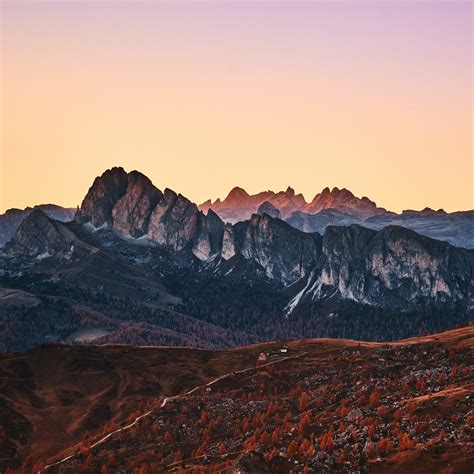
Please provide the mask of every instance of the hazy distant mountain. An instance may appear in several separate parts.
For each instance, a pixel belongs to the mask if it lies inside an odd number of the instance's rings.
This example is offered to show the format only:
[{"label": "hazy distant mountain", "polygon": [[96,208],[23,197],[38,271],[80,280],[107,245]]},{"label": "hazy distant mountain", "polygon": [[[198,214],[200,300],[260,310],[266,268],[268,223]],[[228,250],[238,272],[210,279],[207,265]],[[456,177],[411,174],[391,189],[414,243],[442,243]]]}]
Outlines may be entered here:
[{"label": "hazy distant mountain", "polygon": [[222,202],[219,198],[214,202],[209,200],[199,206],[202,211],[206,212],[210,209],[217,213],[222,220],[232,223],[249,219],[253,213],[257,213],[260,206],[265,203],[271,204],[275,208],[279,210],[282,218],[286,219],[296,212],[304,212],[308,214],[315,214],[325,209],[334,209],[361,219],[385,213],[385,209],[377,207],[375,203],[366,197],[360,198],[356,197],[348,189],[326,188],[321,192],[317,194],[311,202],[307,203],[302,194],[296,194],[290,186],[283,192],[266,191],[250,196],[244,189],[235,187]]},{"label": "hazy distant mountain", "polygon": [[334,209],[347,214],[363,219],[385,213],[385,209],[377,207],[376,203],[365,197],[359,198],[353,195],[353,193],[346,189],[339,189],[336,187],[331,190],[327,187],[320,193],[316,195],[312,201],[306,205],[303,211],[309,214],[315,214],[325,209]]},{"label": "hazy distant mountain", "polygon": [[327,226],[332,225],[346,225],[357,224],[371,229],[380,230],[390,225],[401,226],[415,231],[422,235],[436,239],[446,241],[453,245],[468,248],[474,248],[474,211],[469,211],[449,213],[427,209],[420,211],[404,211],[400,214],[389,212],[363,219],[332,209],[326,209],[315,214],[309,214],[302,212],[296,212],[286,219],[289,224],[303,231],[324,233]]},{"label": "hazy distant mountain", "polygon": [[307,203],[301,194],[296,195],[293,189],[289,187],[285,192],[274,193],[270,190],[250,196],[243,188],[234,188],[222,202],[218,198],[214,203],[209,200],[198,207],[205,213],[211,208],[224,222],[234,223],[247,220],[255,213],[270,215],[284,220],[294,227],[305,232],[316,232],[323,233],[328,225],[346,225],[357,224],[374,229],[380,230],[389,225],[399,225],[414,230],[423,235],[448,242],[453,245],[474,249],[474,211],[447,213],[443,210],[437,211],[427,208],[421,211],[407,210],[399,214],[385,210],[366,197],[358,198],[346,189],[326,188],[315,196],[311,202]]},{"label": "hazy distant mountain", "polygon": [[419,233],[433,238],[446,241],[454,245],[467,248],[474,248],[474,210],[470,211],[447,213],[443,210],[435,211],[428,208],[421,211],[404,211],[400,214],[387,213],[372,217],[364,221],[361,225],[376,229],[381,229],[389,225],[399,225],[414,230]]},{"label": "hazy distant mountain", "polygon": [[287,190],[276,193],[272,191],[266,191],[253,195],[249,195],[243,188],[235,187],[230,192],[226,198],[222,201],[218,199],[212,203],[210,199],[200,205],[199,209],[206,213],[211,209],[225,222],[234,223],[249,219],[251,215],[257,213],[258,208],[266,202],[272,205],[280,211],[282,217],[284,218],[296,211],[304,209],[307,204],[302,194],[295,194],[295,191],[289,186]]},{"label": "hazy distant mountain", "polygon": [[23,210],[19,209],[8,209],[5,213],[0,215],[0,247],[4,246],[13,236],[21,223],[34,209],[40,209],[46,213],[50,217],[56,220],[65,222],[70,221],[74,218],[75,209],[67,208],[51,204],[47,204],[43,205],[39,205],[32,208],[28,207]]}]

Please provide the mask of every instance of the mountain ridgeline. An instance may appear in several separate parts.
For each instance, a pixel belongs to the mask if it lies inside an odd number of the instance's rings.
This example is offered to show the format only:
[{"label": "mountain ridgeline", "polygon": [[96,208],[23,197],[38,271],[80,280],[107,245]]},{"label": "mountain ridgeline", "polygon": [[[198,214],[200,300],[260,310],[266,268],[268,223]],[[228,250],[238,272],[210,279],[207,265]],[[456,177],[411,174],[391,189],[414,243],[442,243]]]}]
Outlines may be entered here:
[{"label": "mountain ridgeline", "polygon": [[[160,190],[144,175],[136,171],[128,173],[123,168],[113,168],[94,180],[73,221],[68,223],[53,220],[40,210],[32,211],[22,223],[0,257],[5,263],[2,286],[21,290],[21,298],[39,297],[38,308],[58,303],[71,305],[70,329],[45,326],[42,337],[60,340],[85,327],[101,328],[100,342],[162,343],[219,347],[279,338],[324,336],[384,340],[418,334],[423,330],[440,330],[473,320],[474,309],[474,251],[424,236],[401,226],[388,225],[379,230],[358,224],[325,226],[324,233],[301,231],[278,217],[285,215],[282,195],[279,208],[274,194],[273,204],[265,196],[265,201],[249,219],[235,223],[225,222],[210,208],[204,210],[183,196],[169,189]],[[382,212],[368,199],[359,204],[343,192],[345,202],[366,211],[370,206],[379,218]],[[34,318],[34,309],[16,305],[23,318]],[[324,191],[318,198],[320,203],[336,198]],[[289,189],[292,200],[300,199]],[[320,212],[341,212],[334,209],[326,209]]]},{"label": "mountain ridgeline", "polygon": [[[225,223],[210,209],[206,216],[196,205],[180,194],[168,189],[161,191],[144,175],[136,171],[127,173],[121,168],[112,168],[95,180],[85,198],[75,219],[93,230],[107,225],[125,238],[146,240],[173,252],[189,251],[202,262],[212,266],[215,272],[218,265],[242,258],[253,261],[260,266],[268,277],[280,281],[285,285],[306,281],[304,295],[316,298],[332,295],[370,304],[404,306],[411,303],[428,302],[453,302],[464,301],[468,305],[472,302],[473,284],[474,252],[421,236],[410,230],[397,226],[388,226],[379,232],[358,225],[344,226],[328,226],[323,236],[318,233],[307,233],[297,230],[278,218],[255,214],[248,220],[234,224]],[[74,240],[72,232],[38,211],[21,226],[9,248],[24,248],[29,255],[53,255]],[[42,245],[24,239],[25,229],[31,228],[31,240],[43,239]]]}]

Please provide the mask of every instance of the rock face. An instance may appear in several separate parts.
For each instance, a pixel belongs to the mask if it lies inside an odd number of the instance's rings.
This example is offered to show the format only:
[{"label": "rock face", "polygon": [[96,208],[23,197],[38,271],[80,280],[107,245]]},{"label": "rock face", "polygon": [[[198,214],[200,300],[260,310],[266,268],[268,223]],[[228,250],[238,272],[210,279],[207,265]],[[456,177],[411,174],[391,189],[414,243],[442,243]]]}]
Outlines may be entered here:
[{"label": "rock face", "polygon": [[253,260],[265,269],[266,274],[271,278],[279,280],[287,285],[301,278],[305,277],[318,260],[321,250],[321,236],[317,234],[306,234],[293,228],[281,220],[272,218],[267,215],[253,215],[249,221],[231,226],[227,224],[224,231],[221,256],[227,260],[239,254],[245,258]]},{"label": "rock face", "polygon": [[248,220],[253,214],[257,213],[260,206],[267,202],[279,211],[282,217],[286,217],[295,211],[302,210],[306,204],[302,194],[296,195],[294,190],[289,186],[287,190],[276,193],[272,191],[265,191],[254,195],[250,195],[243,189],[239,187],[235,187],[230,192],[226,198],[222,201],[218,199],[213,203],[209,200],[200,205],[199,209],[206,213],[210,209],[216,212],[223,221],[229,223],[236,223],[240,221]]},{"label": "rock face", "polygon": [[[366,268],[368,273],[372,275],[382,283],[383,287],[391,291],[397,291],[403,300],[414,301],[427,298],[438,301],[459,301],[467,296],[474,297],[473,288],[474,252],[450,246],[449,244],[421,236],[410,230],[396,226],[389,226],[378,232],[376,236],[367,248]],[[384,296],[376,292],[373,296]]]},{"label": "rock face", "polygon": [[161,199],[163,195],[151,182],[146,176],[136,171],[133,171],[128,174],[128,184],[125,194],[117,200],[112,209],[112,219],[114,229],[123,234],[138,238],[147,234],[151,213]]},{"label": "rock face", "polygon": [[115,168],[106,171],[101,177],[96,178],[81,206],[77,220],[83,223],[90,223],[97,227],[106,224],[110,226],[121,235],[134,238],[145,238],[173,251],[180,251],[189,246],[199,259],[204,260],[214,253],[219,252],[224,225],[217,215],[211,211],[205,216],[196,205],[180,194],[167,188],[163,193],[144,175],[136,171],[127,173],[121,168]]},{"label": "rock face", "polygon": [[293,311],[300,302],[307,300],[322,300],[334,297],[349,299],[366,304],[406,308],[411,305],[462,302],[468,307],[473,302],[474,288],[474,252],[451,246],[447,243],[424,237],[410,230],[395,226],[390,226],[378,232],[356,225],[348,227],[328,227],[324,235],[321,256],[297,301],[289,310]]},{"label": "rock face", "polygon": [[196,205],[180,194],[179,195],[170,189],[166,189],[162,198],[152,212],[149,225],[148,237],[159,244],[175,251],[181,250],[192,241],[198,231],[199,219],[199,211]]},{"label": "rock face", "polygon": [[17,230],[14,237],[6,246],[6,250],[22,257],[32,257],[40,259],[49,257],[55,255],[69,253],[73,247],[77,237],[62,223],[57,221],[51,220],[42,210],[38,209],[31,213],[22,223]]},{"label": "rock face", "polygon": [[10,209],[0,216],[0,247],[2,247],[13,238],[16,231],[22,222],[35,210],[39,209],[46,213],[47,216],[53,219],[63,222],[67,222],[73,220],[75,215],[76,210],[51,204],[47,204],[43,205],[39,205],[32,208],[28,207],[22,210],[20,209]]},{"label": "rock face", "polygon": [[303,212],[310,214],[315,214],[325,209],[336,209],[344,213],[363,219],[373,216],[385,213],[385,209],[377,207],[375,203],[366,197],[358,198],[351,192],[344,188],[340,190],[336,187],[331,190],[327,187],[320,193],[315,196],[313,200],[304,207]]},{"label": "rock face", "polygon": [[224,228],[224,224],[218,216],[210,209],[206,217],[203,213],[199,212],[199,220],[198,231],[194,239],[193,248],[193,254],[202,261],[208,260],[212,256],[221,253]]},{"label": "rock face", "polygon": [[279,192],[267,191],[250,196],[243,188],[235,187],[223,201],[217,199],[214,203],[209,200],[198,206],[204,212],[211,208],[226,222],[234,223],[249,219],[251,215],[258,212],[259,207],[267,202],[280,211],[280,217],[286,221],[295,213],[303,212],[309,215],[316,214],[326,209],[332,209],[359,219],[364,219],[386,213],[385,209],[377,207],[375,203],[366,197],[358,198],[347,189],[325,188],[322,192],[317,194],[311,202],[307,203],[302,194],[296,194],[293,188],[289,187],[284,191]]},{"label": "rock face", "polygon": [[267,201],[266,201],[260,205],[257,211],[257,214],[261,215],[266,214],[272,217],[281,219],[281,213],[279,209],[269,202]]},{"label": "rock face", "polygon": [[115,167],[104,172],[101,176],[96,178],[83,201],[78,214],[77,219],[83,223],[90,222],[94,227],[99,227],[105,224],[112,224],[112,212],[113,208],[119,199],[126,194],[128,186],[128,176],[124,169],[120,167]]}]

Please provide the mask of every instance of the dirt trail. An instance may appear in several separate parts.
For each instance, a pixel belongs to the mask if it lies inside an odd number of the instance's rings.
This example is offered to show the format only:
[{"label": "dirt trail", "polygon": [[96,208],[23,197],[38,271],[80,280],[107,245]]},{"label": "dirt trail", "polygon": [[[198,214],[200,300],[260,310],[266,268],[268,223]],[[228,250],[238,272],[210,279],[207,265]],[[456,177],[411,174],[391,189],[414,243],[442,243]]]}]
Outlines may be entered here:
[{"label": "dirt trail", "polygon": [[[220,381],[237,375],[259,370],[268,366],[287,360],[297,359],[310,353],[306,351],[295,355],[283,357],[273,361],[271,361],[261,365],[227,373],[216,378],[205,384],[197,386],[182,394],[164,398],[158,409],[163,408],[168,402],[189,396],[201,389],[204,389],[213,385]],[[94,443],[90,447],[91,450],[107,441],[110,438],[124,431],[128,430],[137,424],[142,419],[150,416],[155,409],[152,409],[140,415],[130,423],[109,433]],[[77,451],[53,463],[47,465],[39,472],[41,473],[46,471],[53,467],[57,466],[66,462],[75,457],[80,453]]]}]

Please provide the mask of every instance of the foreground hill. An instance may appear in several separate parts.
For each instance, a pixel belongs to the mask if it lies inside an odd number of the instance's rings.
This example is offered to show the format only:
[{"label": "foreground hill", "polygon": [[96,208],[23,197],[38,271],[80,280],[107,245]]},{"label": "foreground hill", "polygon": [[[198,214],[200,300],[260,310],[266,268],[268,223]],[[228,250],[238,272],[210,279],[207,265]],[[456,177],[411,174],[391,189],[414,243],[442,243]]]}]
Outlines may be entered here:
[{"label": "foreground hill", "polygon": [[474,436],[472,401],[474,397],[474,327],[467,327],[439,334],[392,343],[364,343],[347,340],[320,339],[261,344],[225,351],[209,351],[179,348],[105,346],[89,347],[57,345],[4,356],[0,360],[0,415],[3,436],[0,454],[0,470],[10,466],[22,472],[150,472],[332,472],[354,470],[374,472],[472,472],[474,465]]}]

